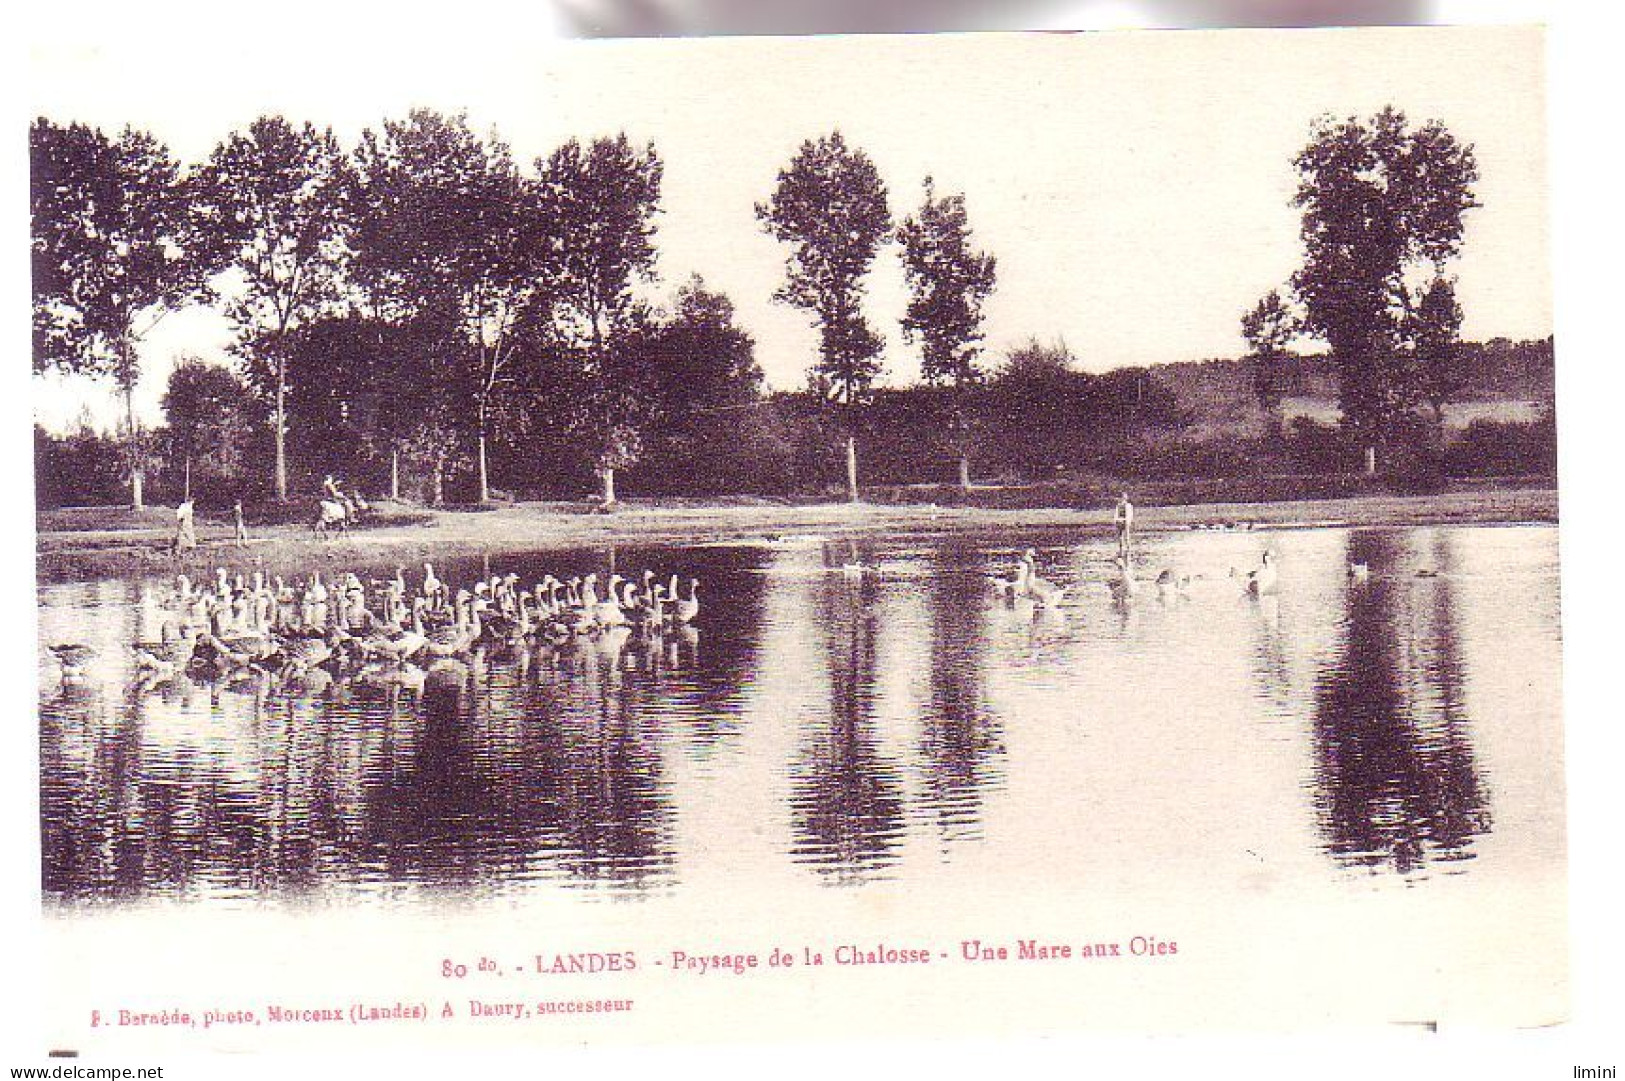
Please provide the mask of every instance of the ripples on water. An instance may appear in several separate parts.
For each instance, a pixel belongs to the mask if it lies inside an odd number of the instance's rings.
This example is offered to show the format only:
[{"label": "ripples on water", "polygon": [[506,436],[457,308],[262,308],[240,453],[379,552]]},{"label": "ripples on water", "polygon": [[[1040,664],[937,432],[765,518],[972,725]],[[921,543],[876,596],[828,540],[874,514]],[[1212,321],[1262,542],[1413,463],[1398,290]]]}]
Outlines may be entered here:
[{"label": "ripples on water", "polygon": [[[455,583],[512,569],[526,581],[616,567],[698,575],[705,604],[698,628],[649,639],[623,635],[561,648],[493,648],[434,666],[420,680],[313,672],[290,684],[248,674],[221,681],[135,682],[127,645],[156,635],[167,583],[106,581],[40,589],[43,886],[57,900],[168,898],[403,899],[430,894],[498,896],[548,889],[620,899],[751,881],[838,884],[949,877],[969,887],[996,880],[1200,882],[1205,875],[1246,875],[1253,860],[1307,881],[1381,877],[1413,885],[1444,873],[1504,874],[1532,859],[1562,860],[1556,530],[1470,528],[1152,536],[1143,550],[1142,575],[1171,565],[1200,576],[1185,597],[1113,588],[1109,547],[1025,536],[591,552],[447,564],[442,575]],[[1044,577],[1075,587],[1059,612],[1001,600],[988,585],[1031,542]],[[1246,599],[1226,575],[1272,544],[1282,553],[1279,596]],[[45,643],[93,643],[102,655],[92,682],[65,685]],[[1349,580],[1350,562],[1370,566],[1369,580]]]}]

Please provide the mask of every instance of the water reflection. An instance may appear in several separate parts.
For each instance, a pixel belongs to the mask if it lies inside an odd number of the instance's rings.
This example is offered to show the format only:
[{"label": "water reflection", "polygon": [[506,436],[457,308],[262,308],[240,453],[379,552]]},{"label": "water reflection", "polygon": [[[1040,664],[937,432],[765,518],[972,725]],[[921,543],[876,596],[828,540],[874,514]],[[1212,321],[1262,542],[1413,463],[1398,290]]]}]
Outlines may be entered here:
[{"label": "water reflection", "polygon": [[1314,730],[1317,747],[1317,797],[1329,850],[1339,858],[1363,866],[1388,865],[1409,876],[1426,863],[1471,858],[1471,840],[1491,826],[1475,764],[1462,703],[1463,673],[1452,603],[1455,562],[1449,535],[1436,531],[1424,550],[1415,533],[1360,531],[1349,537],[1348,561],[1369,567],[1369,577],[1348,582],[1341,643],[1321,668],[1316,684]]},{"label": "water reflection", "polygon": [[[701,623],[655,636],[620,630],[566,644],[499,643],[423,668],[315,669],[285,681],[246,668],[212,679],[137,677],[124,649],[156,633],[163,583],[88,583],[41,590],[42,640],[88,640],[102,652],[92,680],[63,683],[51,654],[40,648],[43,883],[57,900],[177,897],[248,903],[263,897],[407,899],[427,892],[502,897],[568,889],[583,897],[660,897],[705,868],[827,888],[973,866],[982,874],[1041,865],[1059,884],[1185,868],[1194,884],[1231,850],[1273,852],[1272,873],[1337,882],[1352,867],[1416,885],[1441,872],[1493,875],[1550,854],[1551,784],[1561,767],[1556,730],[1557,631],[1555,589],[1555,532],[1550,530],[1314,530],[1264,539],[1180,534],[1146,539],[1146,566],[1180,566],[1203,585],[1176,596],[1114,588],[1108,545],[1060,543],[1043,535],[903,542],[786,541],[767,546],[573,552],[443,567],[449,581],[510,568],[525,580],[605,568],[693,573],[705,582]],[[1053,610],[998,598],[986,581],[1031,543],[1045,576],[1073,588]],[[1265,542],[1283,552],[1279,597],[1243,598],[1225,571],[1252,563]],[[1504,679],[1508,648],[1528,670],[1521,682]]]},{"label": "water reflection", "polygon": [[811,722],[791,797],[796,836],[793,854],[846,881],[864,878],[896,859],[895,839],[902,830],[902,803],[897,766],[876,749],[875,709],[878,670],[876,644],[880,580],[855,550],[825,552],[824,574],[812,579],[814,621],[823,633],[824,669],[828,683],[828,709],[825,717]]},{"label": "water reflection", "polygon": [[930,553],[925,589],[930,635],[929,679],[930,693],[921,717],[920,752],[926,763],[926,786],[936,817],[944,851],[955,843],[980,837],[982,792],[1000,783],[1001,723],[988,703],[987,674],[990,653],[989,610],[994,598],[980,577],[966,571],[977,555],[968,544],[947,542]]}]

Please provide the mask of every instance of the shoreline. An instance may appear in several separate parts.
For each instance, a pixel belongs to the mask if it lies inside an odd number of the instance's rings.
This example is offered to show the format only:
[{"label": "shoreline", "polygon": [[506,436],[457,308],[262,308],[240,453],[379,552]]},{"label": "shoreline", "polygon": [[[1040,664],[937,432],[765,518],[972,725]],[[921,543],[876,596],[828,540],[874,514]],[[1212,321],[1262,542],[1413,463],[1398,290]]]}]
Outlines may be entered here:
[{"label": "shoreline", "polygon": [[[957,506],[865,503],[627,506],[612,513],[592,513],[551,504],[520,503],[480,511],[419,509],[411,524],[383,524],[324,539],[302,524],[253,529],[247,547],[232,543],[230,527],[201,523],[198,549],[178,556],[169,552],[170,532],[159,528],[37,531],[36,579],[39,584],[208,572],[217,567],[297,574],[314,564],[322,568],[625,545],[741,543],[808,534],[840,538],[874,535],[944,535],[1002,529],[1029,532],[1072,530],[1077,536],[1110,535],[1112,509],[993,509]],[[1263,530],[1474,524],[1484,525],[1557,524],[1559,499],[1556,488],[1519,488],[1412,496],[1386,495],[1260,503],[1211,503],[1138,507],[1135,526],[1140,534],[1185,531],[1213,526]]]}]

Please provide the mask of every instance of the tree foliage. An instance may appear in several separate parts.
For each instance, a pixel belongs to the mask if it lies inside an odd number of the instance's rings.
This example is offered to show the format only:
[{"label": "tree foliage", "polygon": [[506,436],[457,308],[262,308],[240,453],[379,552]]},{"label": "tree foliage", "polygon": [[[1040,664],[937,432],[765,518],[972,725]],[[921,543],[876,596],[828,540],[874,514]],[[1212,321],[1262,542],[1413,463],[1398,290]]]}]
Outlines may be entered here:
[{"label": "tree foliage", "polygon": [[96,129],[77,123],[63,127],[41,117],[30,128],[34,369],[116,377],[121,387],[133,383],[138,374],[133,346],[165,313],[208,295],[205,282],[217,264],[206,233],[199,231],[190,209],[190,188],[171,153],[150,134],[126,127],[115,141]]},{"label": "tree foliage", "polygon": [[[168,428],[169,449],[196,473],[205,459],[206,472],[218,478],[239,478],[249,461],[251,441],[255,426],[255,412],[248,390],[231,370],[193,356],[184,357],[171,372],[161,403]],[[178,472],[179,463],[171,463],[171,472]]]},{"label": "tree foliage", "polygon": [[1270,290],[1241,320],[1243,335],[1249,346],[1254,394],[1265,413],[1279,428],[1281,404],[1285,396],[1288,347],[1298,333],[1299,320],[1284,301],[1279,290]]},{"label": "tree foliage", "polygon": [[772,198],[754,209],[766,232],[790,246],[785,283],[774,293],[774,299],[806,311],[813,317],[820,335],[820,357],[812,382],[849,410],[860,404],[879,371],[883,339],[868,325],[861,308],[867,274],[879,248],[893,230],[885,188],[871,159],[862,151],[848,147],[839,131],[815,141],[805,141],[788,167],[780,171]]},{"label": "tree foliage", "polygon": [[219,252],[209,231],[198,229],[191,207],[191,187],[169,150],[149,134],[127,126],[115,140],[83,124],[60,126],[40,117],[30,128],[33,367],[36,372],[52,369],[97,377],[112,376],[124,397],[128,471],[135,506],[142,505],[143,449],[132,396],[140,374],[137,344],[166,314],[208,295],[207,279],[219,264]]},{"label": "tree foliage", "polygon": [[598,349],[631,309],[633,283],[654,278],[654,241],[663,167],[652,143],[638,151],[623,133],[613,138],[600,138],[585,146],[573,139],[536,163],[541,201],[557,230],[558,306],[556,313],[565,338]]},{"label": "tree foliage", "polygon": [[647,390],[651,412],[663,429],[672,432],[715,426],[728,409],[756,401],[761,395],[763,374],[756,361],[754,338],[737,325],[734,305],[726,295],[708,289],[701,275],[695,274],[676,291],[671,312],[655,321],[641,345],[643,353],[641,365],[648,373]]},{"label": "tree foliage", "polygon": [[967,386],[978,381],[984,303],[995,287],[996,261],[992,255],[974,250],[963,194],[936,197],[933,180],[928,177],[924,183],[924,201],[917,214],[906,219],[896,230],[911,295],[902,323],[905,340],[919,343],[922,351],[922,375],[927,382]]},{"label": "tree foliage", "polygon": [[461,371],[472,390],[472,422],[480,500],[490,497],[487,446],[496,399],[517,384],[515,362],[521,354],[514,330],[530,306],[545,303],[555,285],[554,234],[534,184],[518,172],[508,147],[494,136],[484,141],[469,129],[466,117],[417,108],[404,120],[385,122],[383,133],[366,132],[356,156],[358,179],[354,274],[379,314],[401,324],[435,318],[447,320],[455,332],[442,339],[451,351],[444,361]]},{"label": "tree foliage", "polygon": [[707,487],[733,487],[752,470],[750,455],[761,450],[753,441],[754,408],[761,399],[763,374],[756,360],[754,339],[737,324],[734,306],[727,296],[709,289],[697,273],[678,289],[671,312],[651,326],[640,342],[639,367],[647,373],[642,394],[649,410],[643,452],[649,468],[639,473],[639,482],[664,491],[703,491]]},{"label": "tree foliage", "polygon": [[1461,391],[1465,381],[1460,334],[1464,314],[1457,300],[1453,281],[1442,276],[1434,276],[1408,314],[1407,335],[1413,351],[1413,360],[1422,398],[1433,410],[1436,423],[1442,423],[1445,404]]},{"label": "tree foliage", "polygon": [[1059,339],[1051,343],[1044,343],[1035,336],[1020,345],[1009,350],[999,373],[1002,378],[1023,379],[1042,379],[1053,373],[1071,371],[1075,367],[1076,359],[1064,341]]},{"label": "tree foliage", "polygon": [[219,144],[198,174],[198,207],[205,228],[229,243],[241,285],[225,308],[238,333],[237,348],[250,379],[273,400],[274,481],[277,498],[286,499],[288,488],[285,442],[289,336],[334,307],[342,296],[349,230],[347,198],[352,189],[347,158],[330,131],[319,131],[308,123],[297,128],[280,116],[263,116]]},{"label": "tree foliage", "polygon": [[605,501],[613,501],[613,473],[636,462],[642,450],[641,428],[646,419],[639,390],[645,374],[638,370],[633,338],[646,331],[646,318],[633,296],[633,283],[654,278],[654,243],[663,166],[653,144],[635,149],[625,135],[597,139],[586,146],[572,139],[537,164],[540,203],[557,230],[556,266],[557,283],[553,306],[553,332],[576,359],[580,377],[577,392],[571,395],[569,423],[589,445],[604,486]]},{"label": "tree foliage", "polygon": [[1389,106],[1368,120],[1321,118],[1294,163],[1300,180],[1294,203],[1302,212],[1303,264],[1291,280],[1304,311],[1304,329],[1327,342],[1338,367],[1340,403],[1346,422],[1367,445],[1380,446],[1400,417],[1416,404],[1418,391],[1403,344],[1406,276],[1427,265],[1437,273],[1460,249],[1466,212],[1477,205],[1473,187],[1479,177],[1472,146],[1462,144],[1437,120],[1412,128],[1403,113]]},{"label": "tree foliage", "polygon": [[960,466],[961,486],[969,487],[969,455],[976,440],[966,392],[980,381],[982,373],[978,363],[982,338],[983,306],[995,285],[996,262],[992,255],[974,250],[963,195],[936,196],[932,178],[924,181],[924,201],[919,211],[896,230],[911,295],[902,323],[905,340],[922,345],[922,377],[930,384],[949,384],[953,389],[948,421]]}]

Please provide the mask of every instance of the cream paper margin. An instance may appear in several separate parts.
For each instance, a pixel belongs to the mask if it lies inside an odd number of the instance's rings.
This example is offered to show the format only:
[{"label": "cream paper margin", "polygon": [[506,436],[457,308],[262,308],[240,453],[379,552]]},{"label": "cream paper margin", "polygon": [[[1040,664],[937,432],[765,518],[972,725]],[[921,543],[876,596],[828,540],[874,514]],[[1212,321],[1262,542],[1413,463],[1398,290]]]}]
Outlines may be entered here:
[{"label": "cream paper margin", "polygon": [[[1206,897],[1172,911],[1138,910],[1130,921],[1168,927],[1209,947],[1206,962],[1183,961],[1173,978],[1143,970],[1131,979],[1079,979],[1074,971],[1019,969],[1019,980],[950,968],[948,978],[918,981],[889,972],[839,973],[811,984],[702,984],[669,994],[640,978],[629,994],[661,1002],[660,1016],[639,1015],[637,1038],[658,1040],[1000,1035],[1116,1030],[1348,1028],[1416,1019],[1405,991],[1389,989],[1393,1006],[1348,1009],[1354,983],[1381,979],[1380,967],[1359,946],[1365,935],[1397,935],[1397,945],[1434,948],[1449,928],[1387,928],[1379,911],[1269,904],[1227,905]],[[335,912],[305,917],[139,911],[73,918],[74,927],[40,916],[36,902],[18,910],[24,945],[14,959],[37,1004],[53,1007],[53,989],[82,1010],[94,999],[215,1001],[198,988],[222,988],[226,1000],[323,999],[327,989],[356,978],[355,991],[438,1003],[440,985],[422,973],[441,957],[522,951],[553,934],[513,927],[503,914]],[[999,902],[969,898],[958,912],[911,914],[907,898],[875,890],[835,896],[824,912],[779,913],[742,895],[726,903],[695,905],[658,931],[636,926],[609,907],[577,920],[569,935],[576,948],[664,950],[682,943],[732,944],[765,953],[776,944],[824,944],[884,935],[899,945],[918,939],[951,946],[967,927],[985,939],[1066,931],[1095,922],[1124,925],[1122,905],[1108,902],[1094,912],[1078,899],[1027,898],[1019,922]],[[1509,899],[1508,908],[1546,918],[1505,929],[1505,939],[1453,944],[1454,948],[1487,960],[1532,947],[1561,954],[1562,894],[1532,884],[1528,896]],[[1475,997],[1473,986],[1416,989],[1420,1001],[1447,999],[1474,1023],[1498,1027],[1559,1019],[1562,1001],[1533,988],[1525,1001]],[[1333,928],[1345,941],[1333,979],[1281,945],[1315,940]],[[18,843],[9,846],[24,886],[37,881],[37,819],[23,803]],[[17,653],[18,718],[32,718],[32,644]],[[435,1038],[487,1047],[493,1030],[437,1033]],[[277,1042],[324,1048],[326,1040],[289,1030]],[[1565,453],[1572,446],[1570,396],[1564,395]],[[1566,523],[1576,502],[1567,470],[1564,479]],[[572,1042],[601,1035],[585,1026],[560,1036]],[[23,1031],[31,1043],[54,1027],[49,1008],[46,1026]],[[924,1008],[912,1016],[898,1005],[906,997]],[[12,789],[38,783],[24,771]],[[1565,646],[1570,666],[1576,649],[1572,632]],[[239,1050],[243,1044],[223,1039],[219,1051]],[[19,568],[32,556],[25,550],[12,557]],[[1572,551],[1565,528],[1565,577]],[[1559,386],[1569,381],[1573,364],[1565,364]],[[13,726],[32,737],[32,721]]]}]

